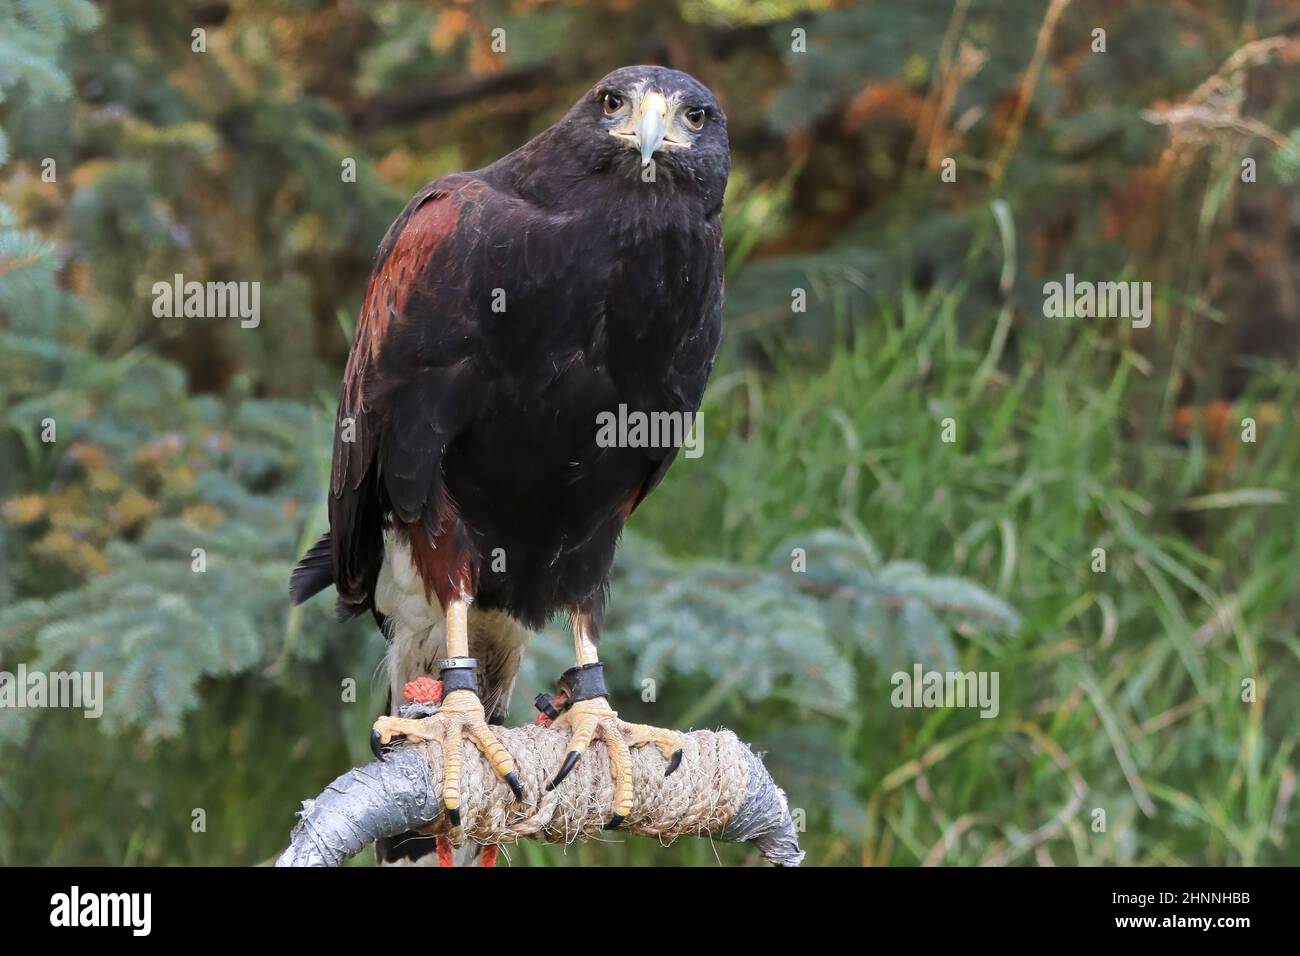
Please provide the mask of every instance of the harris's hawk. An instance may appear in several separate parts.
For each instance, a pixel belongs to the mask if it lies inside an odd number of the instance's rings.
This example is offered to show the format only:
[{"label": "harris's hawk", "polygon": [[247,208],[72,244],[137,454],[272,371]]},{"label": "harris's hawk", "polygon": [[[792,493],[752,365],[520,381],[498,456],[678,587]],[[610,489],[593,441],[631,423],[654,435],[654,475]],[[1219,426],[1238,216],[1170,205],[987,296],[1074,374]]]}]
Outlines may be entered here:
[{"label": "harris's hawk", "polygon": [[[453,827],[459,822],[461,739],[469,736],[518,796],[524,795],[512,759],[487,726],[503,719],[521,656],[533,632],[560,610],[572,617],[577,665],[559,678],[565,709],[555,724],[571,731],[570,749],[551,786],[565,777],[594,736],[605,738],[616,782],[613,826],[633,804],[628,748],[654,743],[672,771],[680,759],[677,733],[620,721],[608,701],[597,650],[607,583],[619,536],[630,514],[662,479],[678,448],[599,441],[597,422],[612,412],[691,415],[698,410],[718,345],[723,291],[722,207],[730,160],[725,116],[711,92],[687,73],[640,65],[613,71],[581,98],[556,124],[483,170],[440,177],[415,194],[379,246],[344,377],[337,414],[329,503],[330,529],[302,559],[291,580],[292,601],[297,604],[333,583],[341,619],[372,611],[389,641],[390,713],[374,725],[379,744],[401,735],[441,741],[448,770],[444,801]],[[437,715],[417,721],[396,717],[406,682],[438,670],[445,692]]]}]

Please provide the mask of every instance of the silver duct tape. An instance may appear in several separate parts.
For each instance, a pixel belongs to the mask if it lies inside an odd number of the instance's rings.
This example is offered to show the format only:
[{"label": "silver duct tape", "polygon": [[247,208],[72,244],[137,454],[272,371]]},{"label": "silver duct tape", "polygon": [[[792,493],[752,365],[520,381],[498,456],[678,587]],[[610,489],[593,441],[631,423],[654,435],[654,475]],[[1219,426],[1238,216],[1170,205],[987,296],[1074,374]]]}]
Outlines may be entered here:
[{"label": "silver duct tape", "polygon": [[338,866],[378,838],[397,834],[427,824],[442,811],[440,800],[435,793],[427,760],[421,748],[398,748],[389,754],[386,760],[348,771],[332,782],[318,798],[304,802],[299,821],[292,831],[289,848],[277,859],[276,866]]},{"label": "silver duct tape", "polygon": [[777,866],[790,867],[799,866],[804,858],[784,792],[778,787],[758,756],[746,744],[742,744],[749,759],[750,765],[745,795],[737,812],[714,837],[725,842],[752,842],[767,861]]}]

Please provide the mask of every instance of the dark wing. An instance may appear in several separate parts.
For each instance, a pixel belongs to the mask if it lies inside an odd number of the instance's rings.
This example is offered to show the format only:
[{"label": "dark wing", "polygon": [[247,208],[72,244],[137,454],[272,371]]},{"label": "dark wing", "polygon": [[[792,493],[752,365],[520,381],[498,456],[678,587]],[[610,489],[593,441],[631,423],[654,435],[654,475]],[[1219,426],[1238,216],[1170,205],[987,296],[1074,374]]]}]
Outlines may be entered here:
[{"label": "dark wing", "polygon": [[[715,361],[721,334],[722,320],[724,258],[720,222],[718,225],[717,251],[712,266],[707,300],[702,307],[702,322],[690,335],[675,356],[666,387],[676,406],[674,410],[695,413],[699,410],[707,382]],[[677,446],[662,450],[662,457],[652,459],[646,481],[628,507],[628,515],[636,509],[663,479],[679,452]]]},{"label": "dark wing", "polygon": [[[436,538],[452,509],[443,479],[442,456],[449,442],[478,414],[489,384],[512,359],[504,350],[519,348],[520,336],[504,333],[503,317],[492,314],[493,282],[524,297],[555,274],[556,259],[566,259],[564,239],[537,208],[500,192],[472,174],[457,174],[432,182],[412,199],[380,244],[346,368],[337,412],[329,502],[329,550],[340,618],[346,619],[370,609],[382,559],[385,521],[423,529],[429,540]],[[296,604],[324,586],[320,557],[323,540],[305,558],[290,589]]]},{"label": "dark wing", "polygon": [[[404,438],[396,423],[410,416],[402,390],[416,371],[403,355],[404,326],[412,324],[419,298],[416,292],[424,271],[437,257],[438,249],[454,237],[458,208],[450,200],[450,193],[431,184],[414,197],[388,231],[379,248],[345,370],[336,417],[329,505],[333,578],[338,591],[338,614],[342,620],[364,611],[370,605],[382,561],[382,537],[385,511],[383,494],[390,480],[408,514],[414,505],[406,482],[413,473],[434,471],[441,451],[431,430],[427,436],[408,427]],[[380,461],[381,450],[390,461]]]}]

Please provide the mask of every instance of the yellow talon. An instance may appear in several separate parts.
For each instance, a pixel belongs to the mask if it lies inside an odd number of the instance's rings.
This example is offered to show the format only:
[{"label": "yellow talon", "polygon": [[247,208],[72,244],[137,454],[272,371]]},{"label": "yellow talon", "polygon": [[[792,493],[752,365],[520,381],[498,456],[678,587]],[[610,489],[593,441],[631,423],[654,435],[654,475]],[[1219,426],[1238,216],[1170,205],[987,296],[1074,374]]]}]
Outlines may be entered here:
[{"label": "yellow talon", "polygon": [[666,775],[677,769],[681,759],[681,735],[675,731],[621,721],[604,696],[575,702],[553,723],[553,727],[570,729],[570,741],[566,757],[558,773],[546,790],[552,790],[564,780],[595,737],[599,735],[606,742],[611,764],[611,772],[615,785],[611,819],[606,828],[616,828],[631,812],[633,804],[633,785],[630,748],[655,744],[669,763]]},{"label": "yellow talon", "polygon": [[453,843],[464,839],[460,827],[460,814],[463,759],[462,741],[466,735],[486,758],[496,774],[510,786],[517,800],[524,800],[524,793],[513,759],[488,726],[481,701],[471,690],[460,689],[451,692],[443,700],[436,714],[430,717],[417,719],[384,716],[375,721],[374,730],[380,744],[388,744],[393,738],[401,736],[414,741],[439,741],[444,769],[443,800],[453,831]]}]

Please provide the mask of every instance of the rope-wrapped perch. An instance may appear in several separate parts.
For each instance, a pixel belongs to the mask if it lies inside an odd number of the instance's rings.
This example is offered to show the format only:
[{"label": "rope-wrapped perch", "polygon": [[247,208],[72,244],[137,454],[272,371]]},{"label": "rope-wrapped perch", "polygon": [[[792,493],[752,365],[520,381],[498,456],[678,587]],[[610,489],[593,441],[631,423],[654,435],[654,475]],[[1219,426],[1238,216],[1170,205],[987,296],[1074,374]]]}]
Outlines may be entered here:
[{"label": "rope-wrapped perch", "polygon": [[[758,757],[730,731],[695,731],[682,736],[683,759],[678,771],[664,778],[665,761],[653,746],[631,750],[635,803],[621,830],[670,842],[681,836],[705,836],[728,842],[751,842],[773,865],[797,866],[803,857],[783,792],[778,788]],[[561,763],[568,744],[568,734],[550,727],[492,728],[513,757],[525,788],[526,800],[518,803],[472,744],[466,743],[462,791],[461,824],[468,839],[487,844],[511,843],[525,837],[564,843],[600,834],[610,815],[614,788],[607,751],[601,741],[595,740],[562,785],[548,794],[544,787]],[[441,753],[436,742],[399,746],[382,761],[353,769],[333,781],[317,799],[305,801],[288,848],[277,861],[277,866],[337,866],[375,840],[415,829],[433,835],[448,835],[448,826],[440,804],[443,778]]]}]

